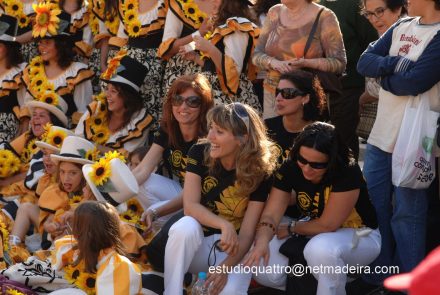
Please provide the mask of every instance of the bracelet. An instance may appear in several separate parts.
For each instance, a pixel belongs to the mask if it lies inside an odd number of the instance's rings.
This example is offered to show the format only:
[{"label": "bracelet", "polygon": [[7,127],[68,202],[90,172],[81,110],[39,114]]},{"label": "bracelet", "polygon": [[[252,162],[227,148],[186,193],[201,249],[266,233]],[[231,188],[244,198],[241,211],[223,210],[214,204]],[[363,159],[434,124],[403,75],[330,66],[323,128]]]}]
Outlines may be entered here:
[{"label": "bracelet", "polygon": [[196,31],[195,32],[191,34],[193,41],[194,39],[194,37],[197,36],[201,37],[201,34],[198,30]]},{"label": "bracelet", "polygon": [[269,69],[273,69],[272,64],[272,62],[276,59],[273,57],[271,58],[270,58],[268,63]]},{"label": "bracelet", "polygon": [[148,210],[150,210],[151,211],[152,215],[152,220],[153,222],[157,220],[159,216],[158,217],[158,213],[156,209],[152,208]]},{"label": "bracelet", "polygon": [[295,220],[291,220],[289,223],[288,228],[288,232],[290,235],[291,236],[295,235],[295,232],[293,231],[296,225],[297,221]]},{"label": "bracelet", "polygon": [[272,223],[264,222],[260,222],[258,225],[258,229],[264,226],[267,227],[269,227],[272,231],[274,235],[276,231],[276,230],[274,225]]}]

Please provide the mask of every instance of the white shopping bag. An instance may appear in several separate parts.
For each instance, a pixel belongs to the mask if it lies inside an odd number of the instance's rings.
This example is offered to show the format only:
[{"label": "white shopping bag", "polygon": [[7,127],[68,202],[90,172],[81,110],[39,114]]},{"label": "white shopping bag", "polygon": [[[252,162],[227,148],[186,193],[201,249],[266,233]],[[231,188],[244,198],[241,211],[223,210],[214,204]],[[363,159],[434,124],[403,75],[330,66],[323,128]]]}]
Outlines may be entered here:
[{"label": "white shopping bag", "polygon": [[392,183],[397,186],[419,189],[427,188],[431,183],[435,176],[435,155],[433,155],[433,150],[435,142],[436,124],[439,113],[430,110],[428,92],[412,98],[408,101],[399,133],[392,157]]}]

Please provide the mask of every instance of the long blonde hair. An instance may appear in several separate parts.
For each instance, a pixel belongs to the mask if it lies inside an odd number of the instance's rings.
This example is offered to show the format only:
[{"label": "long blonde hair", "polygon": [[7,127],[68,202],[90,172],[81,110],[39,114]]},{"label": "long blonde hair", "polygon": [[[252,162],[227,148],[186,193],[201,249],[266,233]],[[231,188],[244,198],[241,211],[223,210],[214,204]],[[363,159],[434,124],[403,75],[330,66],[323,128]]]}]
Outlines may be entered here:
[{"label": "long blonde hair", "polygon": [[[239,103],[234,103],[227,105],[219,105],[210,110],[207,115],[208,127],[213,122],[220,127],[229,131],[242,143],[236,154],[236,177],[239,193],[246,196],[256,190],[261,181],[271,175],[276,166],[276,153],[274,148],[274,144],[267,136],[266,128],[259,116],[253,108],[247,105]],[[209,156],[209,148],[205,153],[205,162],[209,167],[210,173],[217,175],[221,169],[221,164],[219,159],[214,159]],[[236,109],[245,110],[248,119],[244,118],[237,114]],[[244,122],[248,121],[249,128]]]}]

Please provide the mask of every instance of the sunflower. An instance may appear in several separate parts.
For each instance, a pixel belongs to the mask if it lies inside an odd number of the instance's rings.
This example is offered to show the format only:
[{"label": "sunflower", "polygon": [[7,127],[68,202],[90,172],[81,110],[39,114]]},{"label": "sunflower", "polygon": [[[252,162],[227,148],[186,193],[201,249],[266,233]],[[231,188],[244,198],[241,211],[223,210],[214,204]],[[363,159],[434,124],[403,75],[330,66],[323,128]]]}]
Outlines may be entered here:
[{"label": "sunflower", "polygon": [[95,294],[96,274],[94,274],[86,272],[81,272],[78,278],[75,283],[76,286],[89,295],[94,294]]},{"label": "sunflower", "polygon": [[70,207],[75,206],[81,202],[83,198],[81,195],[74,195],[70,198],[69,199],[69,205],[72,206]]},{"label": "sunflower", "polygon": [[9,233],[7,225],[1,221],[0,222],[0,233],[3,243],[3,251],[7,251],[9,247]]},{"label": "sunflower", "polygon": [[45,81],[44,77],[40,71],[38,74],[32,76],[31,79],[30,87],[33,88],[37,88],[39,92],[42,86]]},{"label": "sunflower", "polygon": [[117,151],[110,151],[105,153],[104,158],[107,162],[110,162],[112,159],[117,158],[118,158],[125,163],[126,161],[125,157],[120,153]]},{"label": "sunflower", "polygon": [[137,37],[140,35],[141,29],[142,28],[141,23],[138,19],[131,20],[133,21],[128,22],[127,27],[127,31],[129,36],[132,37]]},{"label": "sunflower", "polygon": [[59,103],[58,95],[54,92],[46,92],[40,96],[39,100],[42,102],[46,103],[50,105],[57,106]]},{"label": "sunflower", "polygon": [[33,7],[36,13],[35,22],[33,29],[32,36],[36,38],[37,37],[43,37],[49,32],[52,36],[57,34],[58,25],[60,21],[58,16],[61,12],[57,5],[46,2],[41,2],[37,4],[33,4]]},{"label": "sunflower", "polygon": [[97,186],[101,186],[107,181],[111,174],[110,164],[104,159],[100,159],[100,160],[92,165],[92,169],[89,174],[93,183]]},{"label": "sunflower", "polygon": [[30,19],[25,15],[21,15],[18,19],[18,24],[20,28],[24,28],[28,26],[30,22]]},{"label": "sunflower", "polygon": [[60,148],[64,140],[67,136],[67,134],[65,131],[61,130],[55,130],[57,129],[53,130],[48,133],[45,141],[49,144],[56,147]]},{"label": "sunflower", "polygon": [[25,294],[16,290],[12,289],[8,289],[5,294],[6,295],[25,295]]},{"label": "sunflower", "polygon": [[126,223],[135,224],[139,221],[139,217],[130,210],[128,210],[120,214],[120,219]]},{"label": "sunflower", "polygon": [[93,134],[92,138],[92,142],[93,141],[99,144],[105,144],[107,141],[110,135],[110,132],[108,128],[109,127],[103,126],[99,127],[95,128],[97,129],[93,129],[94,136]]},{"label": "sunflower", "polygon": [[86,159],[94,162],[95,161],[98,159],[100,153],[98,149],[95,147],[92,149],[87,151],[84,157]]},{"label": "sunflower", "polygon": [[35,137],[34,139],[30,140],[27,145],[26,149],[28,149],[31,154],[33,154],[37,152],[38,150],[38,148],[36,144],[35,145],[36,139]]},{"label": "sunflower", "polygon": [[108,30],[112,35],[116,35],[119,27],[119,19],[118,17],[114,17],[109,14],[108,13],[106,19],[105,24]]},{"label": "sunflower", "polygon": [[16,18],[20,17],[23,13],[23,5],[21,1],[13,0],[8,0],[10,1],[6,1],[5,10],[6,14],[7,14]]},{"label": "sunflower", "polygon": [[96,101],[100,101],[102,103],[106,103],[106,97],[104,92],[102,92],[97,95],[93,96],[93,99]]},{"label": "sunflower", "polygon": [[126,23],[127,23],[133,20],[137,17],[137,14],[133,11],[126,11],[124,15],[124,19]]},{"label": "sunflower", "polygon": [[143,212],[144,211],[138,200],[136,198],[132,198],[126,202],[128,210],[132,212],[137,215],[141,215]]},{"label": "sunflower", "polygon": [[30,66],[30,68],[38,67],[42,67],[43,65],[43,61],[41,56],[37,56],[35,57],[31,60],[29,64]]}]

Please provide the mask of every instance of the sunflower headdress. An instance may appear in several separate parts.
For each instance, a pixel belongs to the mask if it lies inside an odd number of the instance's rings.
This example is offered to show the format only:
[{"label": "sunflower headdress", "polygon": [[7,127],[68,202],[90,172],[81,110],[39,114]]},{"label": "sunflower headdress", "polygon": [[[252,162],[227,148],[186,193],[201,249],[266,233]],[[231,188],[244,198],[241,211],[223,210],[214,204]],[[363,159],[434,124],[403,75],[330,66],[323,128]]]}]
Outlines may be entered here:
[{"label": "sunflower headdress", "polygon": [[[61,19],[57,16],[61,14],[61,10],[59,9],[58,5],[48,2],[44,2],[44,1],[37,4],[33,4],[33,8],[36,13],[35,20],[35,24],[33,28],[32,35],[35,38],[44,38],[48,34],[51,36],[57,36],[59,31],[64,31],[66,24],[60,20]],[[69,24],[67,22],[67,27]]]},{"label": "sunflower headdress", "polygon": [[101,79],[108,80],[109,80],[114,76],[118,73],[117,72],[122,70],[122,68],[120,68],[120,64],[123,57],[127,56],[127,50],[122,49],[108,62],[108,66],[106,71],[105,72],[101,74]]},{"label": "sunflower headdress", "polygon": [[73,132],[67,129],[61,127],[55,126],[50,125],[49,123],[45,125],[45,131],[42,137],[41,141],[36,141],[36,143],[35,143],[38,147],[48,149],[57,153],[59,153],[64,140],[67,136],[74,136]]}]

